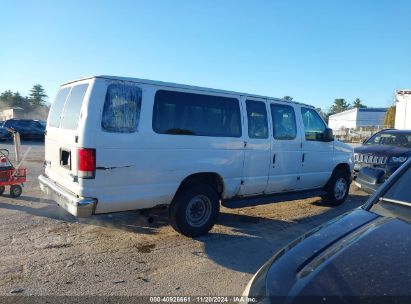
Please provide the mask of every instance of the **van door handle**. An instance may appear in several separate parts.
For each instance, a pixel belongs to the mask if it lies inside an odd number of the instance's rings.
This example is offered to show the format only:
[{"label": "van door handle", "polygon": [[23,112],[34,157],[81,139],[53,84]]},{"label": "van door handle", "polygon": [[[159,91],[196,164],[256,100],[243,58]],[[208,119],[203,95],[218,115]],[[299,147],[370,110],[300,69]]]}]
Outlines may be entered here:
[{"label": "van door handle", "polygon": [[302,162],[306,161],[305,160],[305,153],[303,153],[302,156]]},{"label": "van door handle", "polygon": [[276,160],[276,154],[274,154],[273,157],[273,164],[275,164]]}]

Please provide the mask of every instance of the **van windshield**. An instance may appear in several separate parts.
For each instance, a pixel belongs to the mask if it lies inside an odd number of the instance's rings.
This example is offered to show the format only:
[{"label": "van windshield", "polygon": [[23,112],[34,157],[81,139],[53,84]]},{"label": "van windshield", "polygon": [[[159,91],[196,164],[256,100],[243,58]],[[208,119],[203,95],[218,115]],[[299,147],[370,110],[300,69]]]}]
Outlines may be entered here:
[{"label": "van windshield", "polygon": [[81,84],[71,87],[67,87],[60,90],[57,95],[52,105],[49,116],[48,121],[49,126],[56,127],[73,130],[77,129],[78,121],[80,114],[81,105],[82,105],[85,93],[88,87],[88,84]]}]

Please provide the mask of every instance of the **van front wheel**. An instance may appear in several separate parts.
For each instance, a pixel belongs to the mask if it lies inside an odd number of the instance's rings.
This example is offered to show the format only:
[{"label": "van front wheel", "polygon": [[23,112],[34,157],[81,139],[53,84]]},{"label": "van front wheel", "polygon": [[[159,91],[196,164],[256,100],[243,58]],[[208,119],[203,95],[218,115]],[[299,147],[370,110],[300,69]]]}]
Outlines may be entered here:
[{"label": "van front wheel", "polygon": [[337,206],[343,203],[347,197],[349,192],[350,182],[350,175],[342,170],[337,170],[339,171],[334,172],[330,179],[326,188],[327,194],[321,198],[330,205]]},{"label": "van front wheel", "polygon": [[215,190],[206,184],[199,184],[189,183],[180,190],[169,207],[169,217],[172,227],[178,232],[189,237],[195,237],[206,234],[214,225],[217,219],[219,211],[219,199]]}]

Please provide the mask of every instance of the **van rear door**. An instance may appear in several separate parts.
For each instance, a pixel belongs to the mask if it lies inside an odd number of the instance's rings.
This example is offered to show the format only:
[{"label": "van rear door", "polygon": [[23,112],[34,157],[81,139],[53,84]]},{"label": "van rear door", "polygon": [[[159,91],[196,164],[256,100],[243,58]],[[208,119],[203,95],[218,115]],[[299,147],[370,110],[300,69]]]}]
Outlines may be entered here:
[{"label": "van rear door", "polygon": [[80,187],[78,183],[78,154],[79,156],[78,146],[79,126],[84,115],[84,100],[87,100],[90,93],[93,80],[88,79],[68,84],[61,87],[51,107],[47,123],[47,128],[45,140],[45,162],[46,166],[45,173],[55,182],[75,193],[80,195]]}]

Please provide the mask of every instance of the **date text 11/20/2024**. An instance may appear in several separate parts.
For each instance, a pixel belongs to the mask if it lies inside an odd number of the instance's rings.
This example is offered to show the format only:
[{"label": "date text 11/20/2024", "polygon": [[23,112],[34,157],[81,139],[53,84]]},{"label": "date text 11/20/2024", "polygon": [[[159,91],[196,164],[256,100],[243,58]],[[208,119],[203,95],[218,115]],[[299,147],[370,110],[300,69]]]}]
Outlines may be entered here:
[{"label": "date text 11/20/2024", "polygon": [[256,303],[257,299],[252,297],[236,296],[231,297],[223,296],[197,296],[193,297],[187,296],[155,296],[150,298],[150,303]]}]

